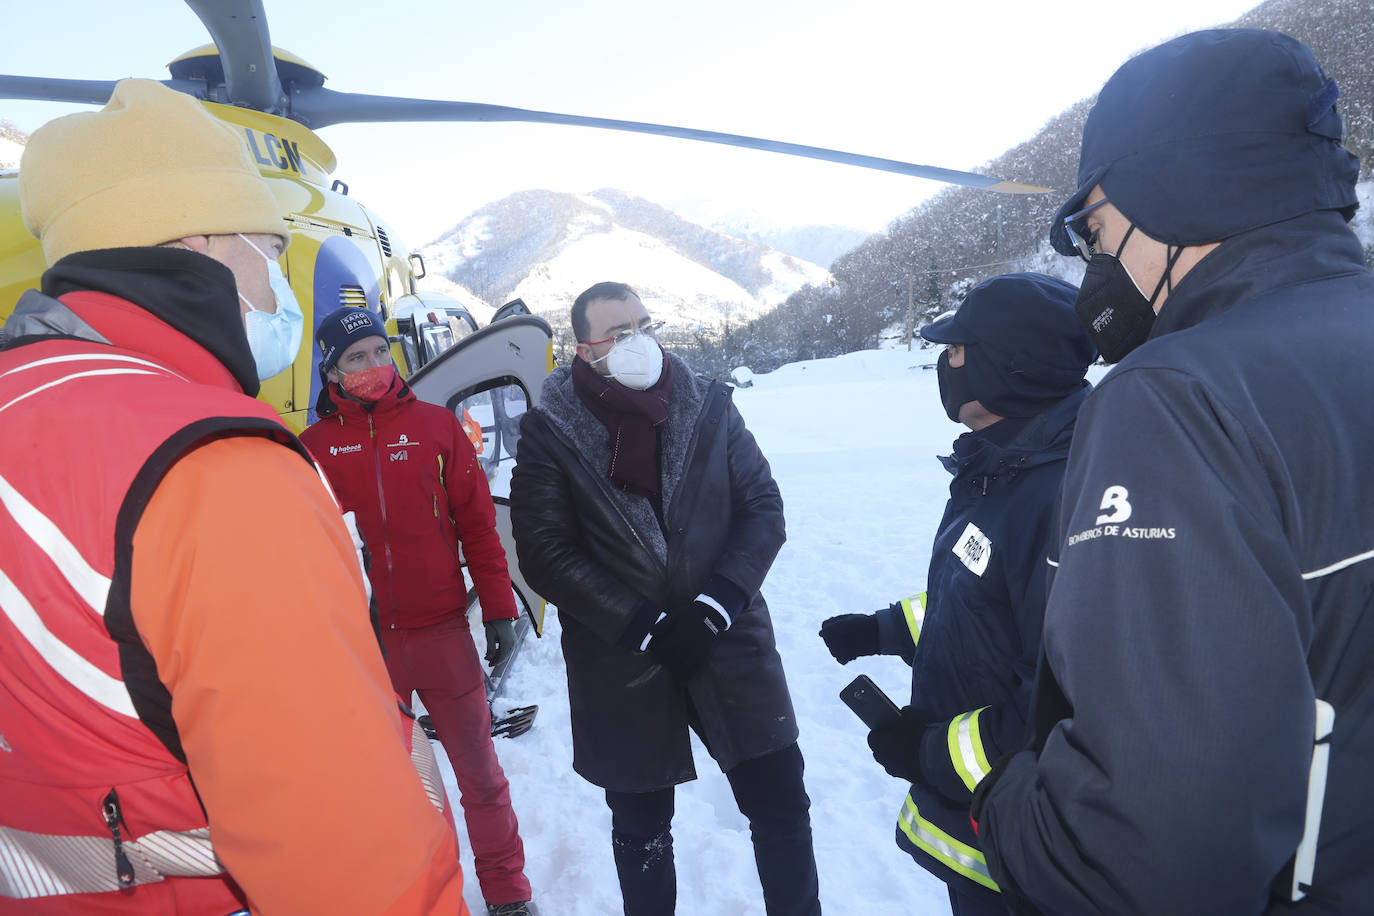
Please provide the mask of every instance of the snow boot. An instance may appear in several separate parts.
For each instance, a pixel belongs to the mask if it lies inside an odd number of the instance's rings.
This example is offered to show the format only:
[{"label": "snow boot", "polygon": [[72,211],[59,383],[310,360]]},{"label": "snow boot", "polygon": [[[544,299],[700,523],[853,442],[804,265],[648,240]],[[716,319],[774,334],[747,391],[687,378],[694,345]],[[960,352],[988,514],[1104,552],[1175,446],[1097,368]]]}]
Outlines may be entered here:
[{"label": "snow boot", "polygon": [[487,903],[486,907],[488,916],[539,916],[531,901],[522,901],[503,904],[495,904]]}]

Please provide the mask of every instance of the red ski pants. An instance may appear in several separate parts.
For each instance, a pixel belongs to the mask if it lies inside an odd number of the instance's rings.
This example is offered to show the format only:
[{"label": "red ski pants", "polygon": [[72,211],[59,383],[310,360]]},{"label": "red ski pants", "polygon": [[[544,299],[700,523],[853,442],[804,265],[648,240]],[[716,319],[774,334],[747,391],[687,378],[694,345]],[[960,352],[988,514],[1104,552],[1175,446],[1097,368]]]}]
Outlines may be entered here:
[{"label": "red ski pants", "polygon": [[490,733],[490,716],[478,654],[465,620],[460,618],[421,628],[383,630],[387,667],[395,691],[408,702],[414,689],[428,712],[454,771],[475,861],[475,871],[486,903],[497,904],[531,900],[531,887],[523,873],[524,852],[510,798],[509,785],[497,757]]}]

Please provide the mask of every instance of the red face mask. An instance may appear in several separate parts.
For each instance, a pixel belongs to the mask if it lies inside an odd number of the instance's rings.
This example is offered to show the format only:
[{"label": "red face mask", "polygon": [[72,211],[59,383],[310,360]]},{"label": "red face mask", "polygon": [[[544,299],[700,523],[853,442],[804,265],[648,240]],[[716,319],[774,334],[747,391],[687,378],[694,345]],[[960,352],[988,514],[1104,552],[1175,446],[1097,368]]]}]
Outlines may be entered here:
[{"label": "red face mask", "polygon": [[342,390],[351,397],[367,403],[374,403],[389,390],[395,375],[395,365],[387,365],[345,373],[339,383]]}]

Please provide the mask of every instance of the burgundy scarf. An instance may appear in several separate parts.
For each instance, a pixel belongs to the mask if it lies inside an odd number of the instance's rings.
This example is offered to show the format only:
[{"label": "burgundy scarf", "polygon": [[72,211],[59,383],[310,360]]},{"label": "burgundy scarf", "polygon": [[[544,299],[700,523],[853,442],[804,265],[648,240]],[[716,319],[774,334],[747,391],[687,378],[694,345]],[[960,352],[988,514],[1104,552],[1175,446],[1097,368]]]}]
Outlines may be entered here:
[{"label": "burgundy scarf", "polygon": [[662,375],[657,383],[644,391],[631,389],[599,374],[584,360],[578,357],[573,360],[571,373],[574,389],[582,402],[592,414],[608,431],[611,457],[608,478],[623,489],[647,497],[658,496],[661,487],[657,456],[658,430],[666,421],[673,380],[673,367],[664,351]]}]

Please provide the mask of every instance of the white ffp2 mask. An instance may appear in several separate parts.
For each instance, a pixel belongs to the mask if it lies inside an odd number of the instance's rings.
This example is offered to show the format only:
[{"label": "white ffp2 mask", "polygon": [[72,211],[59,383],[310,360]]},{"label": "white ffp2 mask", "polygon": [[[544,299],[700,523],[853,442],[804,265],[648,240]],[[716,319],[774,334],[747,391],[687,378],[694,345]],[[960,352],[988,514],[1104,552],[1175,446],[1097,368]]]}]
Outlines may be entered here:
[{"label": "white ffp2 mask", "polygon": [[636,390],[645,390],[657,383],[662,373],[663,353],[657,341],[645,334],[635,333],[628,340],[614,344],[604,359],[610,376],[626,387]]}]

